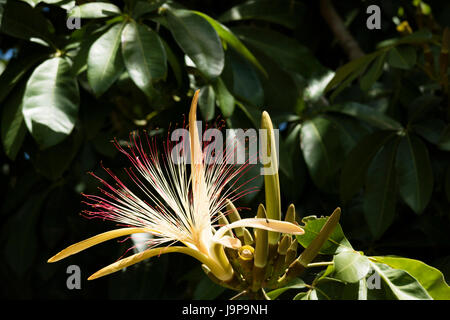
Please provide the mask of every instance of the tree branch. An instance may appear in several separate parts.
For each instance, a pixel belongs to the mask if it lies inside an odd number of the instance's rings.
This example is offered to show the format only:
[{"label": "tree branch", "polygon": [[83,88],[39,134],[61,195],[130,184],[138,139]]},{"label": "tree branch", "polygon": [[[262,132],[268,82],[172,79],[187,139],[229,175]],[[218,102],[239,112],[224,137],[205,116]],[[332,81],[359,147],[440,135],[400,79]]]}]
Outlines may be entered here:
[{"label": "tree branch", "polygon": [[347,29],[338,13],[336,11],[330,0],[320,0],[320,11],[322,16],[327,23],[343,49],[351,61],[364,55],[364,53],[359,46],[359,45]]}]

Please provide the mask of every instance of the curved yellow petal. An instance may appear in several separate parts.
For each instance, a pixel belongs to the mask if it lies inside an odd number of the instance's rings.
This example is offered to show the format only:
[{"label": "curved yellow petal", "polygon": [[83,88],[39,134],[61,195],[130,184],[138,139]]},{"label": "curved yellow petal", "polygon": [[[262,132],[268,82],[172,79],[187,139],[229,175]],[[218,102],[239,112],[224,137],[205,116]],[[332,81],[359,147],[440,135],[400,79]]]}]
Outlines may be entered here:
[{"label": "curved yellow petal", "polygon": [[142,261],[157,255],[176,252],[185,254],[190,255],[209,267],[215,276],[222,280],[229,280],[227,279],[223,279],[223,275],[224,271],[218,264],[205,255],[198,251],[194,249],[186,247],[176,246],[171,247],[155,248],[138,253],[126,258],[120,260],[103,268],[96,272],[87,279],[89,280],[93,280],[110,274],[118,271],[124,268]]},{"label": "curved yellow petal", "polygon": [[77,253],[81,251],[108,240],[127,235],[137,233],[147,233],[151,230],[143,228],[122,228],[102,233],[74,244],[68,247],[55,255],[48,260],[48,263],[56,262],[69,256]]},{"label": "curved yellow petal", "polygon": [[295,224],[288,222],[277,220],[272,219],[256,218],[246,218],[248,219],[243,219],[224,226],[219,229],[214,235],[213,240],[217,242],[221,238],[222,238],[227,231],[239,227],[248,227],[283,233],[298,235],[304,234],[304,230],[299,226]]}]

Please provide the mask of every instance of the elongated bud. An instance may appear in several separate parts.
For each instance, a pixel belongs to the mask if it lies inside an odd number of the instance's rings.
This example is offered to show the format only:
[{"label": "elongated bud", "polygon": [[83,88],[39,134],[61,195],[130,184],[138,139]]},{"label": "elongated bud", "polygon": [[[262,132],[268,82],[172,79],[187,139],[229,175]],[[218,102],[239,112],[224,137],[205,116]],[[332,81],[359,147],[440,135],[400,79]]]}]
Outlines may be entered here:
[{"label": "elongated bud", "polygon": [[289,235],[284,235],[281,239],[278,246],[277,251],[277,255],[274,261],[273,266],[271,272],[269,276],[270,280],[269,281],[269,286],[276,282],[279,276],[283,274],[286,268],[285,261],[285,257],[291,243],[291,236]]},{"label": "elongated bud", "polygon": [[[264,268],[266,266],[268,253],[268,231],[261,229],[254,229],[256,236],[256,243],[255,252],[254,265],[260,268]],[[257,214],[257,218],[266,218],[266,211],[263,205],[261,203],[258,208]]]},{"label": "elongated bud", "polygon": [[310,244],[295,261],[290,264],[288,269],[285,275],[278,281],[278,285],[282,286],[288,282],[293,278],[299,276],[306,268],[309,263],[316,257],[323,245],[328,239],[334,230],[337,225],[339,221],[341,212],[340,208],[336,208],[332,214],[328,219],[312,242]]},{"label": "elongated bud", "polygon": [[[267,262],[268,254],[268,231],[261,229],[256,229],[254,230],[256,237],[256,245],[254,255],[253,271],[252,280],[252,291],[256,291],[261,288],[264,280]],[[257,218],[266,218],[266,212],[264,207],[261,203],[258,208],[257,214]]]},{"label": "elongated bud", "polygon": [[340,208],[336,208],[332,214],[327,220],[316,237],[310,244],[302,253],[299,257],[298,260],[302,265],[306,266],[316,257],[324,243],[328,240],[329,236],[331,235],[339,221],[341,212]]},{"label": "elongated bud", "polygon": [[[228,217],[231,222],[233,222],[241,220],[240,214],[234,205],[231,201],[227,199],[226,202],[226,208],[228,213]],[[234,231],[237,237],[242,241],[244,241],[244,228],[240,227],[239,228],[235,228]]]},{"label": "elongated bud", "polygon": [[[272,121],[268,113],[264,111],[262,114],[261,123],[261,129],[266,129],[266,135],[261,136],[267,138],[267,140],[262,142],[262,144],[267,150],[266,154],[269,161],[263,165],[265,172],[264,176],[265,188],[265,195],[267,214],[267,218],[272,219],[281,220],[280,183],[279,185],[278,166],[278,159]],[[278,243],[279,233],[269,232],[269,244],[275,245]]]},{"label": "elongated bud", "polygon": [[244,244],[248,246],[252,246],[254,244],[254,240],[251,234],[248,230],[244,228]]},{"label": "elongated bud", "polygon": [[296,259],[297,255],[298,242],[295,238],[290,245],[290,246],[287,251],[285,258],[285,265],[287,266],[289,265]]},{"label": "elongated bud", "polygon": [[296,221],[296,217],[295,208],[294,204],[291,204],[288,208],[287,213],[286,211],[285,221],[293,223],[297,222]]},{"label": "elongated bud", "polygon": [[284,235],[281,240],[279,245],[277,251],[279,255],[286,255],[287,251],[289,248],[291,244],[291,240],[290,236],[286,235]]}]

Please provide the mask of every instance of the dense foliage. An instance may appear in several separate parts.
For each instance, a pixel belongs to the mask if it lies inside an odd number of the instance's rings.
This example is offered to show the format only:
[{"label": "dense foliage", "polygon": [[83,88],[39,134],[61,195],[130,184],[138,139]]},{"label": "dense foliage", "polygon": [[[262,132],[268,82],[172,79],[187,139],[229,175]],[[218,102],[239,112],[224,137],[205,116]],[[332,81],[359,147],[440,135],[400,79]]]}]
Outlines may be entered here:
[{"label": "dense foliage", "polygon": [[[366,24],[368,3],[359,1],[335,1],[336,10],[365,54],[351,58],[339,45],[323,17],[323,6],[309,1],[132,1],[93,2],[62,0],[0,0],[0,77],[2,192],[1,214],[4,221],[1,234],[2,262],[0,269],[3,296],[18,298],[46,297],[53,298],[228,298],[233,294],[212,283],[193,259],[177,255],[154,258],[115,275],[89,283],[84,280],[98,268],[98,263],[110,264],[131,246],[130,241],[113,246],[103,245],[57,265],[46,265],[47,259],[64,246],[110,228],[111,224],[84,219],[78,215],[84,209],[80,193],[96,193],[97,181],[85,173],[91,171],[103,175],[100,164],[117,170],[128,165],[113,146],[111,139],[126,140],[133,130],[143,130],[164,140],[169,130],[183,122],[194,90],[201,88],[199,106],[204,121],[224,122],[230,128],[258,128],[262,110],[267,110],[280,133],[280,173],[282,209],[294,202],[299,222],[305,216],[305,228],[318,231],[322,220],[309,215],[328,215],[340,205],[342,214],[337,238],[323,255],[334,255],[334,267],[356,260],[354,268],[365,272],[341,272],[330,267],[324,273],[311,275],[316,284],[295,297],[300,298],[363,298],[352,295],[372,268],[383,274],[388,293],[368,298],[396,298],[406,293],[395,291],[389,279],[414,283],[416,297],[445,297],[446,287],[437,268],[450,279],[450,108],[448,74],[450,6],[446,1],[378,1],[381,11],[381,30],[368,30]],[[263,180],[261,176],[251,182],[263,190],[242,198],[239,205],[253,209],[240,211],[242,216],[254,216],[258,203],[264,203]],[[66,285],[66,267],[71,264],[80,265],[82,272],[82,290],[67,290]],[[365,255],[351,256],[338,248],[351,244]],[[440,293],[426,291],[433,281],[439,282]],[[388,254],[421,260],[428,264],[401,258],[387,258]],[[312,239],[299,239],[300,245],[307,246]],[[300,280],[292,286],[297,289],[306,288]],[[418,279],[425,273],[430,279]]]}]

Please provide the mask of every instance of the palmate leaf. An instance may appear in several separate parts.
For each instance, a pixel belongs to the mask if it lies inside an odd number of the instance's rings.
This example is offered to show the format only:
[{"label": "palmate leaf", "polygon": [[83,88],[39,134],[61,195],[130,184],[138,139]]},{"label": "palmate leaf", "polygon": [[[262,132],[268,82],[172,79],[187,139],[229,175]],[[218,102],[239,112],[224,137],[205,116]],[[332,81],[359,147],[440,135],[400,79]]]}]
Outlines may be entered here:
[{"label": "palmate leaf", "polygon": [[153,81],[163,78],[166,74],[167,70],[167,60],[164,47],[157,33],[153,31],[146,26],[138,24],[134,22],[129,22],[125,27],[122,33],[121,38],[122,44],[121,44],[123,59],[129,74],[134,83],[145,92],[148,93]]},{"label": "palmate leaf", "polygon": [[[372,261],[371,260],[370,265],[380,277],[383,284],[384,298],[387,299],[410,300],[429,300],[433,298],[431,297],[417,279],[404,270],[396,269],[392,268],[386,264]],[[368,290],[369,294],[373,290]]]},{"label": "palmate leaf", "polygon": [[442,273],[437,269],[417,260],[400,257],[390,256],[376,256],[370,258],[378,262],[386,264],[395,269],[400,269],[406,271],[418,281],[433,299],[444,300],[450,300],[450,288],[446,282]]},{"label": "palmate leaf", "polygon": [[292,2],[288,0],[283,0],[275,2],[268,0],[259,1],[255,0],[250,0],[236,6],[227,11],[220,16],[219,20],[223,22],[254,19],[255,20],[261,20],[276,23],[286,27],[294,29],[299,22],[304,10],[303,4],[298,2]]},{"label": "palmate leaf", "polygon": [[365,71],[369,64],[380,55],[385,51],[379,50],[369,54],[365,55],[357,59],[353,60],[339,68],[336,72],[334,76],[327,85],[325,89],[325,92],[335,89],[333,93],[330,98],[333,100],[336,95],[349,85],[354,80]]},{"label": "palmate leaf", "polygon": [[369,90],[372,86],[379,78],[382,74],[383,70],[383,67],[385,63],[386,56],[386,52],[383,52],[382,54],[377,57],[371,65],[366,73],[362,76],[360,80],[360,84],[361,90],[365,91]]},{"label": "palmate leaf", "polygon": [[245,46],[233,33],[230,29],[220,23],[207,15],[201,12],[193,11],[195,13],[206,19],[217,32],[220,38],[247,59],[253,64],[267,77],[267,73],[263,67],[256,58]]},{"label": "palmate leaf", "polygon": [[350,250],[345,250],[334,256],[334,277],[338,279],[349,283],[353,283],[358,282],[367,275],[370,269],[370,264],[368,258],[358,252]]},{"label": "palmate leaf", "polygon": [[13,92],[8,98],[3,105],[1,124],[1,136],[4,149],[6,154],[11,160],[15,160],[17,154],[23,143],[27,130],[23,119],[22,108],[22,102],[25,89],[24,85],[21,85],[13,91]]},{"label": "palmate leaf", "polygon": [[383,130],[381,131],[377,131],[363,138],[353,150],[349,154],[342,168],[340,180],[340,196],[345,201],[350,200],[353,195],[363,186],[368,168],[373,158],[380,148],[391,139],[395,137],[395,132]]},{"label": "palmate leaf", "polygon": [[73,130],[78,113],[79,103],[79,96],[78,85],[76,79],[72,77],[70,63],[65,59],[60,57],[56,57],[45,61],[36,68],[30,77],[27,83],[23,99],[23,105],[22,110],[25,122],[29,132],[42,148],[47,148],[56,145],[67,137]]},{"label": "palmate leaf", "polygon": [[214,90],[216,99],[216,101],[222,113],[225,118],[228,118],[233,114],[235,106],[235,101],[234,97],[229,91],[221,78],[218,78],[213,85]]},{"label": "palmate leaf", "polygon": [[[296,72],[303,77],[308,79],[316,76],[325,74],[328,70],[320,64],[308,48],[300,44],[298,41],[283,34],[269,29],[264,29],[255,27],[239,26],[230,29],[241,39],[252,48],[256,48],[272,59],[284,70],[290,72]],[[267,68],[266,63],[263,67]]]},{"label": "palmate leaf", "polygon": [[264,92],[261,81],[258,75],[258,72],[249,61],[233,50],[226,50],[226,60],[224,72],[221,77],[230,88],[234,96],[239,100],[258,108],[264,104]]},{"label": "palmate leaf", "polygon": [[315,185],[322,189],[327,190],[333,189],[334,185],[333,180],[342,163],[341,150],[341,145],[339,141],[339,129],[329,120],[322,116],[318,116],[304,122],[301,129],[300,142],[301,149],[310,174]]},{"label": "palmate leaf", "polygon": [[401,140],[398,148],[396,162],[396,167],[398,178],[400,195],[412,210],[418,214],[422,213],[430,200],[433,189],[433,173],[427,149],[424,143],[417,137],[413,134],[407,133]]},{"label": "palmate leaf", "polygon": [[281,288],[273,290],[269,292],[267,292],[267,296],[271,299],[273,300],[277,298],[286,291],[292,289],[301,289],[306,287],[306,286],[305,282],[301,279],[300,278],[296,278],[293,280],[287,285]]},{"label": "palmate leaf", "polygon": [[215,110],[215,93],[213,87],[210,85],[206,85],[208,86],[203,86],[200,90],[199,99],[198,103],[201,114],[202,112],[203,118],[207,121],[209,121],[214,118]]},{"label": "palmate leaf", "polygon": [[224,52],[218,35],[216,31],[207,20],[190,10],[177,9],[169,8],[166,15],[168,26],[177,43],[195,64],[199,71],[209,79],[215,79],[221,74],[224,66]]},{"label": "palmate leaf", "polygon": [[5,3],[7,4],[3,7],[3,12],[0,18],[0,31],[14,37],[30,41],[48,46],[48,45],[53,43],[53,27],[51,24],[39,11],[32,8],[27,3],[20,1],[12,0]]},{"label": "palmate leaf", "polygon": [[2,84],[0,87],[0,102],[2,102],[16,85],[30,69],[30,68],[34,66],[39,62],[45,59],[46,55],[41,53],[31,54],[19,59],[13,59],[9,61],[7,66],[5,70],[1,73],[0,78],[0,83]]},{"label": "palmate leaf", "polygon": [[411,69],[415,65],[417,58],[416,49],[411,46],[398,46],[400,47],[395,47],[390,50],[387,58],[387,62],[393,67],[403,69]]},{"label": "palmate leaf", "polygon": [[375,127],[385,130],[398,130],[402,129],[402,125],[397,121],[373,108],[363,104],[354,102],[348,102],[343,104],[333,105],[323,109],[329,112],[335,112],[345,114],[354,117],[363,121]]},{"label": "palmate leaf", "polygon": [[397,186],[395,164],[395,158],[397,153],[398,139],[386,143],[373,159],[368,170],[365,184],[366,186],[363,203],[365,217],[370,230],[375,239],[380,238],[394,220],[397,195]]},{"label": "palmate leaf", "polygon": [[84,18],[88,19],[95,18],[103,18],[118,15],[122,12],[118,7],[113,4],[104,2],[94,2],[92,3],[86,3],[75,7],[70,11],[69,16],[72,17]]},{"label": "palmate leaf", "polygon": [[124,64],[120,50],[121,38],[122,31],[125,27],[125,23],[119,23],[111,27],[107,32],[102,35],[94,42],[89,51],[87,65],[87,75],[88,81],[94,92],[98,96],[104,93],[115,81],[120,75],[124,68]]},{"label": "palmate leaf", "polygon": [[[355,269],[359,274],[363,272],[367,274],[359,280],[352,283],[337,279],[335,273],[328,274],[327,276],[318,276],[311,287],[309,291],[301,293],[298,298],[305,300],[352,300],[356,299],[361,300],[430,300],[432,298],[416,277],[412,276],[409,272],[392,267],[386,264],[377,262],[374,257],[361,256],[365,261],[362,270]],[[379,281],[380,287],[371,287],[369,277],[379,277]],[[375,273],[371,272],[367,273],[367,269],[373,269]],[[349,273],[349,277],[354,277]]]}]

